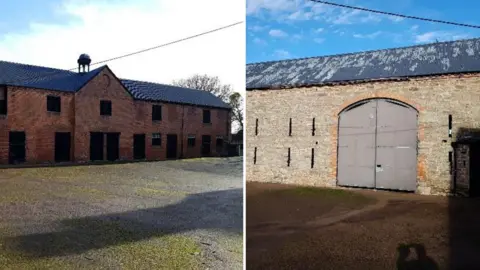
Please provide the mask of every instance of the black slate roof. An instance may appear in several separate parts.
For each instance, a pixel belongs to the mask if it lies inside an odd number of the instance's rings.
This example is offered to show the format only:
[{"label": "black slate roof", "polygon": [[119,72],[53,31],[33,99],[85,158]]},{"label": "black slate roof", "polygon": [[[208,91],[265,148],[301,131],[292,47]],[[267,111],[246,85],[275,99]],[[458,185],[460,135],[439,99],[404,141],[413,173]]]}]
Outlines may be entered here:
[{"label": "black slate roof", "polygon": [[[79,90],[89,81],[107,67],[106,65],[85,73],[79,73],[66,70],[58,69],[8,62],[4,61],[0,61],[0,85],[9,85],[68,92],[75,92]],[[153,101],[167,102],[230,109],[230,106],[219,98],[208,92],[204,91],[162,84],[122,79],[122,83],[135,99]]]},{"label": "black slate roof", "polygon": [[252,89],[278,88],[358,81],[398,78],[459,73],[480,72],[480,38],[454,41],[399,48],[327,56],[248,64],[246,68],[246,89]]}]

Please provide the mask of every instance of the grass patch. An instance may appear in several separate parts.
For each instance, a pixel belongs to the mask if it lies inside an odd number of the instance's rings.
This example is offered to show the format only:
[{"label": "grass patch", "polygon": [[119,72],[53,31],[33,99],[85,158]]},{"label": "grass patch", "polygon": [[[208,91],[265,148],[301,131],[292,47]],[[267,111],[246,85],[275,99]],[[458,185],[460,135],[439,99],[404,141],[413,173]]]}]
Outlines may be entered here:
[{"label": "grass patch", "polygon": [[[137,269],[199,269],[200,261],[200,248],[194,240],[186,236],[173,234],[165,234],[160,231],[146,230],[133,221],[123,220],[109,220],[93,218],[80,218],[63,222],[65,226],[64,230],[56,232],[12,237],[13,233],[6,230],[0,234],[0,269],[76,269],[80,268]],[[86,256],[90,260],[85,260]]]}]

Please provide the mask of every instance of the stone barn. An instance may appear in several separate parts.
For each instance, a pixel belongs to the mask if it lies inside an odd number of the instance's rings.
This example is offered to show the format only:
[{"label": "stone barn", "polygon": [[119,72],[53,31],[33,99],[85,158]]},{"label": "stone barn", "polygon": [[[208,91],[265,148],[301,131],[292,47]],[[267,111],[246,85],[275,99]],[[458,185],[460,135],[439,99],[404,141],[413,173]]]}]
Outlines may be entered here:
[{"label": "stone barn", "polygon": [[247,145],[246,149],[247,181],[271,182],[330,187],[339,186],[408,191],[424,194],[450,194],[455,187],[454,166],[455,155],[452,146],[458,138],[468,136],[464,130],[477,134],[480,122],[480,38],[416,46],[327,56],[248,64],[246,68],[247,104]]}]

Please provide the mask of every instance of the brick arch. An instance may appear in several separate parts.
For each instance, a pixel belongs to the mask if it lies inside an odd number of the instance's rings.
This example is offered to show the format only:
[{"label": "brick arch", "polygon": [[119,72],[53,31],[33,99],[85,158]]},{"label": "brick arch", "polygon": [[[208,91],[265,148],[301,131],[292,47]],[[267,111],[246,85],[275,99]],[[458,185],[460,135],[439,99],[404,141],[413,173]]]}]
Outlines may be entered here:
[{"label": "brick arch", "polygon": [[372,99],[389,99],[398,101],[404,103],[409,106],[416,110],[419,113],[423,110],[420,105],[413,101],[402,96],[386,92],[375,92],[377,93],[369,94],[359,95],[352,99],[348,100],[341,105],[337,110],[335,113],[335,117],[338,117],[339,114],[347,108],[356,103],[362,101]]},{"label": "brick arch", "polygon": [[[347,108],[361,101],[373,99],[388,99],[397,101],[403,103],[416,110],[419,116],[424,112],[424,108],[414,101],[399,95],[387,92],[374,92],[376,93],[362,94],[346,101],[335,110],[333,117],[334,121],[330,129],[330,137],[332,142],[331,147],[331,160],[330,162],[331,166],[330,177],[335,179],[336,183],[337,175],[337,152],[339,115]],[[423,181],[426,177],[425,175],[426,167],[425,159],[423,154],[417,152],[417,181]],[[424,138],[424,132],[425,126],[419,122],[418,125],[418,142],[420,143]]]}]

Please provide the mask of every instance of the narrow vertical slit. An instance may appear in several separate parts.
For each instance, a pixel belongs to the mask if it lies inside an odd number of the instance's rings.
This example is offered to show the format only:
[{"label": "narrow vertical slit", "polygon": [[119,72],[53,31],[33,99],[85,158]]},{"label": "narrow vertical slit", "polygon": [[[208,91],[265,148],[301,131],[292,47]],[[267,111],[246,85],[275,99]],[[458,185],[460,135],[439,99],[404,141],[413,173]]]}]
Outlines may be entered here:
[{"label": "narrow vertical slit", "polygon": [[452,116],[453,115],[449,114],[448,121],[448,137],[451,138],[452,136]]},{"label": "narrow vertical slit", "polygon": [[290,118],[289,123],[289,136],[292,136],[292,118]]},{"label": "narrow vertical slit", "polygon": [[255,147],[254,150],[254,161],[253,159],[254,163],[255,164],[256,164],[257,158],[257,147]]},{"label": "narrow vertical slit", "polygon": [[314,168],[314,148],[312,148],[311,151],[311,168]]},{"label": "narrow vertical slit", "polygon": [[255,135],[258,135],[258,118],[256,118],[255,129]]},{"label": "narrow vertical slit", "polygon": [[287,162],[287,166],[290,167],[291,157],[291,150],[292,149],[288,148],[288,153]]},{"label": "narrow vertical slit", "polygon": [[449,158],[450,171],[450,175],[452,175],[453,169],[453,152],[451,151],[449,151],[448,160]]},{"label": "narrow vertical slit", "polygon": [[315,136],[315,118],[313,118],[312,121],[312,136]]}]

